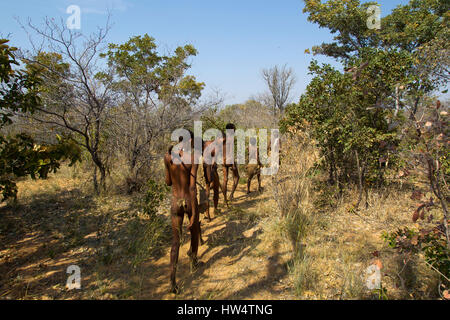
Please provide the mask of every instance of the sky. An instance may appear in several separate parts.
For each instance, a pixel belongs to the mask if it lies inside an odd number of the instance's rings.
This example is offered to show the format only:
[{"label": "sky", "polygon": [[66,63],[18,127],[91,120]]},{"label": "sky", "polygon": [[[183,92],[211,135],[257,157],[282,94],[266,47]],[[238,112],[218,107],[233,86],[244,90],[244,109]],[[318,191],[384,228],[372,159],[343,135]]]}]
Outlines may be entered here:
[{"label": "sky", "polygon": [[[45,17],[67,19],[70,15],[65,12],[70,5],[78,5],[81,10],[81,33],[88,34],[95,32],[97,27],[105,26],[108,10],[111,14],[112,27],[107,38],[107,42],[118,43],[126,42],[130,37],[147,33],[154,38],[161,49],[172,51],[178,46],[192,43],[199,53],[191,61],[192,67],[189,72],[206,85],[204,96],[217,90],[224,96],[226,104],[240,103],[267,90],[261,75],[261,69],[285,64],[294,70],[297,80],[292,96],[294,102],[302,94],[311,78],[308,74],[308,67],[313,56],[304,52],[307,48],[332,40],[332,34],[307,21],[307,15],[303,13],[304,2],[300,0],[267,1],[263,0],[228,0],[224,1],[206,0],[66,0],[16,1],[3,1],[0,13],[0,37],[8,36],[11,45],[26,49],[30,48],[30,42],[25,32],[17,21],[18,18],[25,25],[29,18],[35,24],[40,24]],[[399,4],[406,4],[408,0],[379,0],[383,17]],[[324,57],[316,56],[317,61],[329,63],[333,61]]]}]

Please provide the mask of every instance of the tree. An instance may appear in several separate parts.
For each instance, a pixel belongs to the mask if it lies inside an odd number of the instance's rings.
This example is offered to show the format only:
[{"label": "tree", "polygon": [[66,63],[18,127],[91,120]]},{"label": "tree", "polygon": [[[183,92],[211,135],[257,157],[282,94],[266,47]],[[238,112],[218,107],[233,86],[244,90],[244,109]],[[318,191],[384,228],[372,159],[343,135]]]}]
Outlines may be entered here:
[{"label": "tree", "polygon": [[96,33],[86,37],[79,33],[68,28],[63,21],[59,24],[53,20],[45,19],[45,28],[40,29],[29,23],[29,28],[42,38],[42,43],[47,47],[47,52],[41,48],[37,48],[26,56],[27,69],[31,72],[39,72],[43,81],[39,85],[39,94],[42,104],[36,108],[36,112],[31,116],[34,120],[50,127],[57,128],[62,132],[73,134],[78,145],[85,149],[89,154],[94,165],[93,180],[94,188],[97,194],[100,190],[96,172],[100,171],[100,185],[102,189],[106,188],[105,182],[108,156],[105,152],[105,123],[114,100],[110,86],[106,85],[98,77],[99,72],[97,62],[99,52],[109,29],[108,25]]},{"label": "tree", "polygon": [[39,87],[42,81],[39,72],[23,70],[16,70],[12,67],[19,64],[15,54],[16,48],[8,46],[6,39],[0,39],[0,110],[2,118],[0,125],[2,132],[0,136],[0,191],[3,197],[3,201],[9,198],[15,198],[17,194],[16,178],[26,176],[46,178],[49,171],[56,171],[60,166],[62,160],[71,159],[70,166],[80,159],[80,151],[71,140],[57,136],[58,143],[49,145],[39,145],[35,143],[32,137],[24,133],[20,133],[13,136],[5,136],[2,131],[6,125],[13,123],[14,114],[18,112],[25,113],[33,113],[41,104],[38,94]]},{"label": "tree", "polygon": [[[409,247],[422,243],[426,258],[439,273],[448,279],[449,262],[448,191],[448,131],[447,110],[439,111],[440,103],[430,109],[426,106],[434,91],[447,84],[449,77],[448,41],[450,22],[450,2],[437,0],[411,0],[408,4],[399,6],[381,21],[382,29],[371,30],[365,26],[368,16],[366,8],[374,3],[362,3],[358,0],[333,0],[325,1],[305,0],[304,12],[309,14],[308,20],[328,29],[335,35],[333,42],[315,46],[312,52],[335,58],[342,63],[346,75],[326,66],[318,67],[313,63],[311,70],[315,76],[299,103],[288,110],[284,125],[304,126],[302,121],[309,121],[317,139],[324,143],[320,147],[336,150],[322,150],[345,159],[355,153],[355,161],[348,163],[357,170],[360,190],[359,205],[367,168],[376,164],[376,158],[382,164],[392,163],[387,157],[401,157],[404,162],[411,158],[419,159],[423,167],[414,170],[426,172],[431,190],[431,198],[421,203],[413,216],[414,221],[424,217],[425,211],[439,203],[443,213],[442,222],[433,231],[420,230],[420,235],[406,229],[386,237],[394,246],[399,245],[397,240],[408,239],[405,245]],[[425,110],[421,118],[417,116],[418,110]],[[414,199],[420,200],[422,196],[413,195]],[[314,108],[321,108],[322,112],[314,112]],[[413,143],[406,143],[412,137]],[[344,106],[343,101],[350,104]],[[433,197],[440,201],[434,202]]]},{"label": "tree", "polygon": [[196,50],[191,44],[176,48],[172,55],[160,55],[157,51],[155,39],[146,35],[133,37],[123,44],[109,44],[107,52],[100,55],[108,61],[109,74],[101,73],[96,76],[103,81],[105,86],[110,86],[115,93],[117,103],[108,119],[111,123],[115,144],[121,153],[126,156],[128,167],[128,186],[130,190],[147,181],[140,181],[145,170],[149,172],[149,166],[160,152],[158,144],[164,137],[175,129],[186,125],[199,110],[195,109],[205,83],[197,82],[194,76],[186,75],[190,65],[187,60],[197,54]]},{"label": "tree", "polygon": [[[326,66],[320,67],[313,61],[310,70],[315,76],[299,104],[291,107],[284,123],[285,128],[290,125],[303,125],[303,119],[311,122],[317,138],[321,141],[330,175],[330,181],[335,182],[339,177],[335,175],[338,170],[348,176],[346,167],[353,167],[357,173],[360,196],[367,180],[381,182],[384,168],[381,164],[392,163],[387,157],[395,155],[396,140],[401,138],[398,133],[404,120],[402,110],[416,111],[421,98],[439,86],[439,81],[434,81],[430,75],[446,69],[444,63],[436,64],[437,59],[432,59],[429,54],[420,51],[430,47],[436,48],[432,40],[444,37],[448,28],[447,6],[436,0],[413,0],[408,5],[400,6],[383,19],[381,31],[368,29],[367,22],[369,15],[367,11],[368,6],[376,3],[362,3],[358,0],[330,0],[325,2],[309,0],[305,0],[304,12],[309,13],[308,20],[328,29],[335,35],[332,42],[313,47],[313,54],[322,54],[336,59],[342,63],[345,74]],[[421,60],[420,55],[428,57]],[[439,47],[443,41],[437,41]]]},{"label": "tree", "polygon": [[[366,182],[374,183],[382,179],[382,168],[380,164],[380,159],[388,157],[389,151],[398,144],[396,130],[389,128],[388,119],[393,117],[391,110],[377,106],[380,101],[385,83],[390,76],[387,62],[391,57],[379,60],[375,60],[362,71],[356,82],[352,74],[340,72],[329,65],[319,66],[316,61],[311,64],[310,72],[315,76],[301,97],[299,103],[288,106],[285,117],[281,122],[282,131],[289,131],[289,128],[294,127],[305,130],[310,130],[325,160],[324,164],[329,173],[329,183],[336,184],[341,189],[344,182],[353,181],[358,183],[360,195],[355,207],[359,205],[363,192],[367,191]],[[385,77],[374,82],[372,78],[373,71],[384,65]]]},{"label": "tree", "polygon": [[285,65],[281,67],[275,66],[268,69],[262,69],[262,76],[267,85],[269,89],[272,100],[272,106],[274,114],[278,113],[282,114],[290,96],[291,91],[295,83],[295,76],[292,68],[289,68]]}]

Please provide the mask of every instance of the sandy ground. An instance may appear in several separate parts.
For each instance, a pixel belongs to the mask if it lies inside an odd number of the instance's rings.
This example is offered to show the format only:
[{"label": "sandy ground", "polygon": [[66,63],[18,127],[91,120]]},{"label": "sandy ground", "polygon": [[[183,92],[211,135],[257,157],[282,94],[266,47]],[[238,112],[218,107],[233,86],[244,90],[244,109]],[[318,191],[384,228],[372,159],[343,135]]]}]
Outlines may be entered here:
[{"label": "sandy ground", "polygon": [[[188,252],[189,248],[189,234],[184,233],[184,243],[180,249],[180,256],[177,279],[182,292],[178,295],[170,294],[168,276],[170,272],[169,257],[170,251],[169,247],[164,255],[151,266],[156,268],[154,274],[149,275],[149,279],[144,288],[142,298],[157,299],[171,299],[175,298],[184,299],[294,299],[291,292],[287,268],[287,263],[291,256],[291,249],[286,243],[284,247],[277,242],[273,243],[262,240],[263,235],[263,224],[247,222],[244,216],[243,221],[226,218],[230,210],[222,208],[222,213],[214,217],[210,223],[203,219],[202,226],[203,239],[207,242],[199,250],[198,254],[200,266],[194,273],[190,272]],[[255,192],[248,195],[244,193],[244,185],[239,185],[232,204],[233,210],[241,210],[242,215],[260,214],[257,204],[270,201],[268,194]]]},{"label": "sandy ground", "polygon": [[[198,255],[200,267],[191,274],[187,253],[191,235],[186,231],[187,218],[185,222],[177,274],[177,282],[182,291],[177,295],[169,293],[170,255],[170,242],[158,259],[148,258],[140,265],[138,273],[126,269],[119,260],[107,265],[99,264],[97,234],[106,213],[114,217],[119,230],[121,223],[119,216],[129,214],[130,202],[128,198],[117,196],[99,201],[89,195],[82,193],[75,182],[68,178],[55,178],[48,181],[26,181],[19,184],[22,194],[28,200],[13,207],[1,206],[2,226],[0,253],[0,299],[293,299],[287,264],[292,255],[289,243],[268,240],[264,235],[264,221],[270,219],[273,201],[267,192],[246,194],[245,185],[239,184],[233,203],[228,209],[220,200],[218,214],[209,222],[202,216],[202,231],[205,244],[199,247]],[[67,267],[73,264],[80,266],[82,289],[69,291],[65,287],[68,276]],[[53,191],[50,196],[44,190],[51,187]]]}]

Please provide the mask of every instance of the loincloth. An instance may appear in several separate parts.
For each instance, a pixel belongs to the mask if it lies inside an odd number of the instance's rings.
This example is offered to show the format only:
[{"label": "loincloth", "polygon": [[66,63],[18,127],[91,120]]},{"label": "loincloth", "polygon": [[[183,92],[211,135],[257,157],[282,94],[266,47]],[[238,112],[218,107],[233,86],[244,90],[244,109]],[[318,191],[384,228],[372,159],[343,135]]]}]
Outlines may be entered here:
[{"label": "loincloth", "polygon": [[247,164],[246,167],[246,171],[249,176],[252,175],[254,175],[260,173],[261,167],[259,164]]}]

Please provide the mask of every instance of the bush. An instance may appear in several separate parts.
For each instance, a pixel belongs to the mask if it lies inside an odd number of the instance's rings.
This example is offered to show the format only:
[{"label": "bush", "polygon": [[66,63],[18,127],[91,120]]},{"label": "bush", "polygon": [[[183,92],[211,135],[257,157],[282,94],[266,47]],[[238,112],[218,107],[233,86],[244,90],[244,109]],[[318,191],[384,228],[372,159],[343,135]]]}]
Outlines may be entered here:
[{"label": "bush", "polygon": [[157,182],[151,178],[147,183],[147,187],[145,193],[142,206],[144,214],[145,214],[151,217],[155,216],[157,212],[160,205],[165,198],[169,190],[169,189],[165,184]]},{"label": "bush", "polygon": [[128,232],[129,236],[127,250],[133,257],[131,263],[134,268],[136,268],[149,257],[155,257],[159,256],[170,241],[171,237],[171,231],[170,226],[166,219],[162,216],[156,214],[149,220],[134,219],[128,226]]}]

